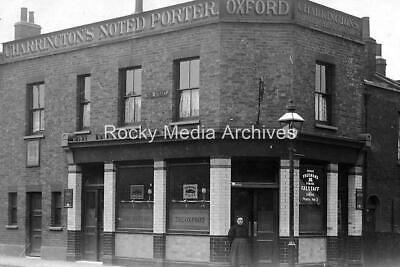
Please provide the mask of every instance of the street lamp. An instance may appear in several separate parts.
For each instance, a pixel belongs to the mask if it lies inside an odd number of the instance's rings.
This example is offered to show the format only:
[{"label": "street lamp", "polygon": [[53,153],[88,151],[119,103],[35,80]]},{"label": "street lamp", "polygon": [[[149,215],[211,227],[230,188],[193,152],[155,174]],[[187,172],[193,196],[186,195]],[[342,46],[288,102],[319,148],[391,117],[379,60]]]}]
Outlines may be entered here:
[{"label": "street lamp", "polygon": [[[294,238],[294,164],[293,153],[294,155],[293,140],[290,138],[288,138],[289,166],[289,207],[290,211],[289,230],[288,258],[289,267],[295,267],[295,250],[296,244]],[[299,114],[295,112],[295,108],[291,99],[287,107],[287,112],[282,116],[278,120],[282,128],[289,130],[295,129],[298,134],[302,127],[304,120]]]}]

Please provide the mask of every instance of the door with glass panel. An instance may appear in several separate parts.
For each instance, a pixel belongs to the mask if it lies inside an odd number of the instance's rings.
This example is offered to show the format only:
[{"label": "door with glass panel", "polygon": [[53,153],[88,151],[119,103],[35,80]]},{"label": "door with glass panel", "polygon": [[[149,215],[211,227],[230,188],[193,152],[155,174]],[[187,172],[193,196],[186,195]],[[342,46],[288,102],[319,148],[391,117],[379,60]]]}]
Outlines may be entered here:
[{"label": "door with glass panel", "polygon": [[252,266],[264,267],[265,266],[274,266],[278,263],[277,224],[277,208],[278,202],[276,189],[265,189],[243,188],[234,188],[232,191],[232,224],[235,223],[237,217],[244,217],[245,224],[248,228],[248,234],[250,243]]},{"label": "door with glass panel", "polygon": [[39,192],[33,192],[28,194],[28,208],[29,206],[28,213],[29,213],[28,220],[28,239],[27,254],[30,256],[41,256],[42,226],[42,194]]}]

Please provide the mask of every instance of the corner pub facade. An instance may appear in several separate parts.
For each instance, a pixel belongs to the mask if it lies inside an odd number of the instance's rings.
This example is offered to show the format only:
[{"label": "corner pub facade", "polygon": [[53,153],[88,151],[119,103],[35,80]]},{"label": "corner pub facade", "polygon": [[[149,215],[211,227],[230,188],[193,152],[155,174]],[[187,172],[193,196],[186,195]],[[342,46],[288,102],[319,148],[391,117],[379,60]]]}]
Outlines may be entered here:
[{"label": "corner pub facade", "polygon": [[[277,138],[251,138],[250,131],[279,128],[278,118],[285,113],[288,101],[293,100],[299,113],[305,120],[301,133],[293,142],[296,150],[294,164],[294,231],[296,243],[296,263],[306,266],[362,266],[362,248],[364,160],[367,143],[362,121],[364,80],[367,74],[368,54],[374,44],[369,35],[369,21],[305,0],[200,0],[144,12],[139,9],[132,15],[45,34],[34,22],[33,13],[22,8],[21,21],[15,24],[15,40],[3,44],[0,66],[1,113],[0,198],[0,255],[37,256],[48,259],[101,261],[105,264],[137,266],[227,266],[229,249],[227,233],[237,216],[243,216],[249,227],[253,266],[286,266],[288,261],[289,219],[289,175],[288,142]],[[156,133],[169,130],[179,129],[177,138],[164,138]],[[227,125],[239,136],[222,138]],[[210,129],[214,130],[214,139],[201,136]],[[261,119],[257,125],[258,110]]]}]

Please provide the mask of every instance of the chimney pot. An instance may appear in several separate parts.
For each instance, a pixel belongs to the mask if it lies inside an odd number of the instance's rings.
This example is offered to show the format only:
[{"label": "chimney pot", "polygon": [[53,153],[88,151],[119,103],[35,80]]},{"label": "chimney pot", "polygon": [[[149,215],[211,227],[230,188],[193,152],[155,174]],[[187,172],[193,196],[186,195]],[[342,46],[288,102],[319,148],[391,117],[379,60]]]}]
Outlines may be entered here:
[{"label": "chimney pot", "polygon": [[24,7],[22,7],[21,10],[21,22],[27,22],[27,15],[28,9]]},{"label": "chimney pot", "polygon": [[35,24],[34,23],[34,13],[35,12],[31,11],[29,13],[29,23]]},{"label": "chimney pot", "polygon": [[142,13],[143,11],[143,0],[135,0],[135,14]]},{"label": "chimney pot", "polygon": [[380,56],[377,56],[376,59],[376,72],[381,75],[386,76],[386,60]]}]

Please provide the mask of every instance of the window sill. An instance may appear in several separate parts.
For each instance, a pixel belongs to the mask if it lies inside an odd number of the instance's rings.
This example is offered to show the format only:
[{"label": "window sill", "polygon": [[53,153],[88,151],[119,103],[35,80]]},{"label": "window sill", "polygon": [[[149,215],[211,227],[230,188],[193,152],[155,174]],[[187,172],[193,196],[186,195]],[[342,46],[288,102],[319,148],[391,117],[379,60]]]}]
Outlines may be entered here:
[{"label": "window sill", "polygon": [[299,238],[325,238],[327,237],[326,233],[300,233]]},{"label": "window sill", "polygon": [[24,136],[24,140],[28,140],[43,139],[45,137],[44,134],[31,134],[33,135]]},{"label": "window sill", "polygon": [[49,227],[49,231],[63,231],[63,227],[59,226],[61,227],[51,226]]},{"label": "window sill", "polygon": [[195,236],[209,236],[210,234],[210,232],[209,231],[199,230],[198,231],[194,230],[167,230],[167,235],[178,235]]},{"label": "window sill", "polygon": [[89,130],[78,130],[80,131],[76,131],[71,134],[75,135],[86,135],[91,133],[91,131]]},{"label": "window sill", "polygon": [[6,225],[6,229],[15,230],[19,228],[18,225]]},{"label": "window sill", "polygon": [[147,229],[129,228],[117,228],[115,232],[117,233],[132,234],[153,234],[153,229]]},{"label": "window sill", "polygon": [[320,124],[321,123],[316,123],[315,126],[317,128],[329,130],[333,131],[337,131],[338,129],[338,127],[330,125]]},{"label": "window sill", "polygon": [[200,124],[200,120],[198,119],[194,120],[186,120],[173,122],[169,123],[169,126],[176,126],[187,125],[191,125]]}]

